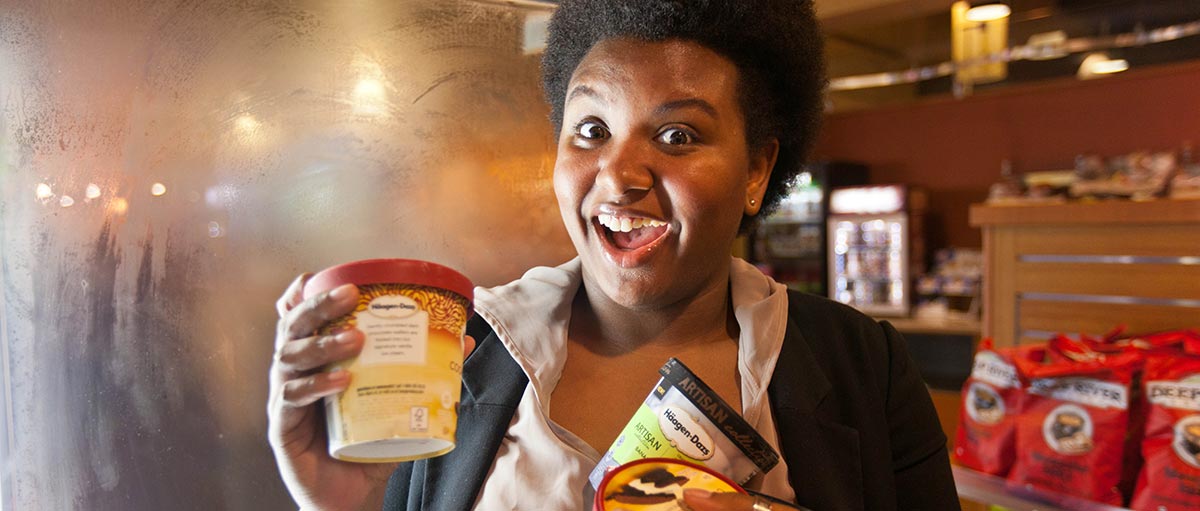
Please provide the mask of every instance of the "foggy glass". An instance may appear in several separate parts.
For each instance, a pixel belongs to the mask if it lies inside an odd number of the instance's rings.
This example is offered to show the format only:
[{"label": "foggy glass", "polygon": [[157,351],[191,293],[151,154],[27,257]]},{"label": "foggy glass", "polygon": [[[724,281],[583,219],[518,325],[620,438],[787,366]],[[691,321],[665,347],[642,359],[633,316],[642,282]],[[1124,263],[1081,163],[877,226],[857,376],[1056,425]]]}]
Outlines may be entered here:
[{"label": "foggy glass", "polygon": [[482,286],[506,282],[535,264],[557,264],[572,256],[552,192],[553,143],[539,84],[536,44],[548,13],[543,9],[469,1],[0,0],[0,352],[3,371],[2,509],[35,510],[294,509],[276,472],[266,439],[266,392],[276,315],[273,302],[297,274],[352,260],[376,257],[422,258],[456,267]]}]

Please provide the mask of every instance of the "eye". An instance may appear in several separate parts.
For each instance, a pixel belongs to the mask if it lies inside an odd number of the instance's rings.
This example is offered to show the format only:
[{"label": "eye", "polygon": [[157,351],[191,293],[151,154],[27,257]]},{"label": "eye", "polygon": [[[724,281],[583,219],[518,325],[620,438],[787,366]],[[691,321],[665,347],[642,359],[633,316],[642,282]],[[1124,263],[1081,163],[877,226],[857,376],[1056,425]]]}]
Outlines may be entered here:
[{"label": "eye", "polygon": [[672,145],[680,145],[689,144],[695,141],[695,138],[693,134],[683,129],[677,128],[668,128],[659,133],[657,140],[665,144]]},{"label": "eye", "polygon": [[575,130],[575,134],[582,138],[590,140],[600,140],[609,138],[610,133],[606,127],[599,123],[593,120],[583,120],[576,125]]}]

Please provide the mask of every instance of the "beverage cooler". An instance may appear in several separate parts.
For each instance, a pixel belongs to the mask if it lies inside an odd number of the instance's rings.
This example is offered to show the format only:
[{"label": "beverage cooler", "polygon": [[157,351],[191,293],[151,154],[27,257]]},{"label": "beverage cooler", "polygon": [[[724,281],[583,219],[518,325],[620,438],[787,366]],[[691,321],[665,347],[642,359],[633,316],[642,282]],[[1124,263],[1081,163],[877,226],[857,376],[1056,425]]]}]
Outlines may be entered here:
[{"label": "beverage cooler", "polygon": [[923,269],[923,243],[921,224],[924,208],[924,196],[918,191],[902,185],[878,186],[837,188],[831,192],[828,220],[829,297],[852,306],[870,315],[900,317],[909,315],[912,299],[913,274]]},{"label": "beverage cooler", "polygon": [[825,222],[828,216],[830,190],[835,187],[866,184],[867,180],[867,166],[843,162],[824,162],[811,165],[798,175],[791,189],[775,213],[766,218],[751,238],[753,248],[749,259],[776,280],[793,289],[825,296],[827,288],[827,242]]}]

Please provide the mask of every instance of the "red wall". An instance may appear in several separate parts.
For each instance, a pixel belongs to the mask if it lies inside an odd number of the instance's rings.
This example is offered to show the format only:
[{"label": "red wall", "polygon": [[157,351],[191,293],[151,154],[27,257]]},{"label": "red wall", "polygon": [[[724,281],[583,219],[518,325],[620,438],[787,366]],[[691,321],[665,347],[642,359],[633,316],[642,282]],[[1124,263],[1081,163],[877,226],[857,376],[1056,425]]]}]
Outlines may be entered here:
[{"label": "red wall", "polygon": [[814,154],[820,158],[863,162],[870,166],[872,183],[902,182],[926,187],[931,199],[930,247],[981,245],[979,231],[967,226],[967,206],[985,199],[988,186],[998,179],[1001,159],[1010,158],[1016,172],[1070,169],[1076,154],[1091,151],[1108,157],[1137,150],[1178,149],[1186,140],[1200,146],[1200,62],[1143,70],[1091,81],[1062,80],[1034,86],[1022,86],[960,100],[938,99],[905,106],[829,115]]}]

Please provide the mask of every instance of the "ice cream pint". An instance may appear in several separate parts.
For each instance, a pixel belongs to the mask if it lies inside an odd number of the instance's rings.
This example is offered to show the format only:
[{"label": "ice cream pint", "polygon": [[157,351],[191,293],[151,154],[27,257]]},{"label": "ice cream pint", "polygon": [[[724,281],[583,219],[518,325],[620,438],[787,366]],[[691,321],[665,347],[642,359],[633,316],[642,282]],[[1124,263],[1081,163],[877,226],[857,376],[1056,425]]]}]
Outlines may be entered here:
[{"label": "ice cream pint", "polygon": [[462,341],[473,298],[473,285],[465,276],[447,267],[423,261],[396,259],[377,259],[347,263],[318,272],[304,286],[303,294],[306,299],[348,283],[356,284],[361,295],[356,310],[323,326],[318,333],[327,334],[349,326],[363,331],[366,340],[359,357],[331,365],[327,370],[342,368],[352,374],[349,388],[324,400],[330,455],[341,460],[359,462],[393,462],[432,457],[447,453],[454,448],[463,356]]},{"label": "ice cream pint", "polygon": [[678,460],[662,458],[649,458],[632,461],[608,471],[600,483],[593,502],[593,511],[686,511],[682,498],[684,489],[701,489],[713,492],[731,492],[746,493],[742,488],[721,474],[699,465]]},{"label": "ice cream pint", "polygon": [[679,360],[672,358],[660,369],[661,379],[589,476],[592,486],[598,490],[607,471],[620,465],[643,458],[666,458],[687,461],[715,471],[739,484],[744,484],[757,474],[767,472],[778,463],[779,456],[768,443],[707,385],[698,378]]}]

